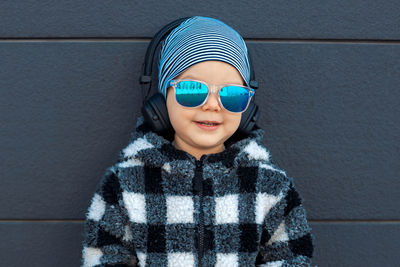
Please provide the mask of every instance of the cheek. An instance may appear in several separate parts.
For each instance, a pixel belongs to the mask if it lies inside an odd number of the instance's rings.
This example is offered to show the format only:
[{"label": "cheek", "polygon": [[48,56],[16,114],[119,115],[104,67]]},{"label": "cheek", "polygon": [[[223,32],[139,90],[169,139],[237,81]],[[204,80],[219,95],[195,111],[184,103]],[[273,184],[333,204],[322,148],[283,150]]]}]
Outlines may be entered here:
[{"label": "cheek", "polygon": [[167,108],[170,121],[174,129],[183,129],[188,126],[186,125],[191,122],[192,115],[190,111],[183,108],[177,103],[175,99],[171,98],[173,97],[172,95],[167,97]]},{"label": "cheek", "polygon": [[177,106],[176,100],[172,97],[174,97],[171,90],[169,90],[170,88],[167,91],[167,93],[166,104],[169,117],[171,121],[171,122],[175,121],[175,117],[177,116]]},{"label": "cheek", "polygon": [[176,128],[176,125],[179,124],[179,112],[173,104],[169,103],[167,105],[168,115],[171,123],[174,128]]},{"label": "cheek", "polygon": [[229,130],[234,132],[235,131],[237,130],[240,124],[241,118],[241,114],[237,115],[229,115],[226,119],[227,125]]}]

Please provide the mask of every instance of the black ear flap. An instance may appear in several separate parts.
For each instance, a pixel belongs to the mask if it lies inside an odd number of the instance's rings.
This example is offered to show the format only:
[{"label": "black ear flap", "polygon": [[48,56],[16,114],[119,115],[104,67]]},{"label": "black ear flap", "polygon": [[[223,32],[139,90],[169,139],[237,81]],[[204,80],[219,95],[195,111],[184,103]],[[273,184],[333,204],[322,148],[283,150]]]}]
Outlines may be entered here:
[{"label": "black ear flap", "polygon": [[249,105],[246,111],[242,113],[241,121],[239,126],[237,130],[237,132],[241,135],[247,136],[252,130],[258,118],[259,114],[259,109],[257,105],[256,105],[254,101],[250,101]]},{"label": "black ear flap", "polygon": [[161,135],[171,135],[173,131],[173,128],[170,121],[168,112],[166,104],[164,97],[161,93],[156,93],[145,102],[141,109],[144,119],[145,123],[155,132]]}]

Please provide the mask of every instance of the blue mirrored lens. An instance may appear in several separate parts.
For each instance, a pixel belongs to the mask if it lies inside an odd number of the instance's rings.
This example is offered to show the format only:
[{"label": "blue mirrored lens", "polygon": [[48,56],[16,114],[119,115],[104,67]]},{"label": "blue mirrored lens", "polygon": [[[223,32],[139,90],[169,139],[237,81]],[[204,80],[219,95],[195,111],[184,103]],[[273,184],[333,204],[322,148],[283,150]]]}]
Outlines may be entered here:
[{"label": "blue mirrored lens", "polygon": [[[193,81],[179,81],[175,87],[176,91],[176,99],[178,103],[184,106],[189,107],[196,107],[202,104],[206,98],[208,94],[208,87],[204,84],[199,82]],[[249,100],[249,93],[247,89],[242,87],[236,86],[227,86],[220,89],[220,96],[221,102],[224,108],[232,112],[240,112],[244,111],[248,104]]]},{"label": "blue mirrored lens", "polygon": [[221,88],[220,93],[221,102],[226,109],[232,112],[240,112],[244,111],[248,104],[249,98],[249,93],[247,89],[242,87],[236,86],[229,86]]},{"label": "blue mirrored lens", "polygon": [[189,107],[194,107],[198,106],[203,103],[203,102],[206,98],[208,93],[208,89],[206,85],[198,82],[192,81],[181,81],[177,83],[176,88],[176,99],[178,103],[184,106]]}]

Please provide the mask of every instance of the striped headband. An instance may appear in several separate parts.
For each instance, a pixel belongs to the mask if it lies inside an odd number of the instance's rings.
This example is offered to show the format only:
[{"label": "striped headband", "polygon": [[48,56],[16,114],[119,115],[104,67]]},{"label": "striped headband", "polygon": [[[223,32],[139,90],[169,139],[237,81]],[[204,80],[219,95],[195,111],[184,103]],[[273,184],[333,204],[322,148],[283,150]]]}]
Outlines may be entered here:
[{"label": "striped headband", "polygon": [[247,47],[243,39],[237,31],[221,21],[213,18],[200,16],[195,16],[186,20],[173,30],[170,33],[165,39],[162,46],[160,54],[158,81],[159,81],[158,88],[159,92],[163,94],[166,100],[166,92],[169,82],[185,70],[191,66],[202,61],[213,60],[223,61],[232,65],[237,69],[248,86],[250,78],[250,68],[247,51]]}]

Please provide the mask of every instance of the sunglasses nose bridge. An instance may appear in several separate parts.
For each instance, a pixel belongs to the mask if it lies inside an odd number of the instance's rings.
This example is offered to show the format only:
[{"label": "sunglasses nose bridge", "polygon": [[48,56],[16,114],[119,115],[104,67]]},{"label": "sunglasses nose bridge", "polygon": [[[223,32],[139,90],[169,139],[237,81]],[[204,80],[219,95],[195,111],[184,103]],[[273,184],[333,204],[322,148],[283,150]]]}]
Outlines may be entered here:
[{"label": "sunglasses nose bridge", "polygon": [[208,84],[209,94],[213,93],[217,95],[218,96],[219,91],[221,87],[220,85],[212,84]]},{"label": "sunglasses nose bridge", "polygon": [[220,99],[219,92],[221,86],[213,84],[207,84],[208,90],[208,95],[207,100],[203,103],[206,104],[210,104],[210,99],[212,98],[212,94],[215,94],[215,101],[217,101],[213,104],[220,105],[221,105],[222,108],[222,104]]}]

